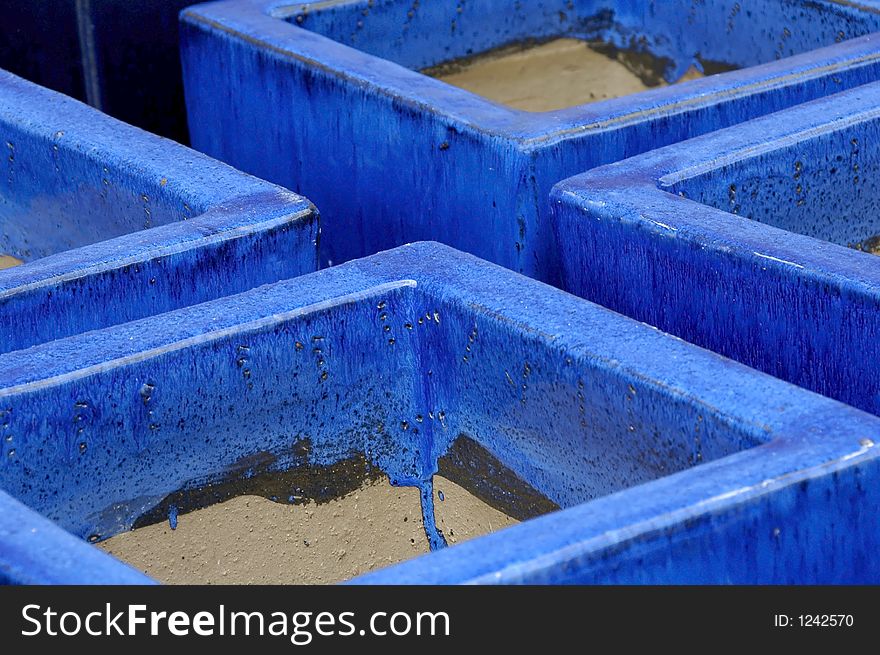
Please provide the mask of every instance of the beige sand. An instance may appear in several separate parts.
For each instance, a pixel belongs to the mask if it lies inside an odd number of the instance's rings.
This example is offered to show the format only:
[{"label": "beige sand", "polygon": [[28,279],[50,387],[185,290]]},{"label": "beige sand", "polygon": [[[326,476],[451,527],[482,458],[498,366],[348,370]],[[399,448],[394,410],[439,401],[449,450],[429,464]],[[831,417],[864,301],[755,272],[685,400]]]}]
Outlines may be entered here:
[{"label": "beige sand", "polygon": [[[589,48],[585,42],[577,39],[561,38],[521,51],[477,58],[462,70],[437,76],[443,81],[514,108],[532,112],[549,111],[626,95],[642,91],[649,88],[623,64]],[[693,67],[680,81],[703,76]]]},{"label": "beige sand", "polygon": [[0,270],[14,267],[23,264],[23,261],[16,258],[8,255],[4,255],[0,254]]},{"label": "beige sand", "polygon": [[[243,496],[180,516],[177,529],[172,531],[166,521],[118,535],[97,545],[106,551],[140,569],[160,581],[173,584],[321,584],[337,582],[427,552],[428,547],[422,523],[419,494],[415,488],[394,487],[383,477],[340,499],[321,504],[294,505],[278,504],[257,496]],[[476,499],[454,482],[435,476],[436,519],[451,545],[517,522]],[[446,500],[437,500],[441,490]]]},{"label": "beige sand", "polygon": [[[451,545],[519,523],[515,519],[489,506],[455,483],[437,474],[434,478],[435,522]],[[443,501],[439,499],[442,493]]]}]

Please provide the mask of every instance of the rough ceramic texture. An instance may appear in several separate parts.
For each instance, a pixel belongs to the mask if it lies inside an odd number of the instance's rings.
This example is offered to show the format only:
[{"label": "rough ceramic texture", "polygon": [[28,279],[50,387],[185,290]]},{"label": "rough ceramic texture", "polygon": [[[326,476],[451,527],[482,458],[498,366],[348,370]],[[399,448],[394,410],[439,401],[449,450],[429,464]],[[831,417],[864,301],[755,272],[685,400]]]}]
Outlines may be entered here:
[{"label": "rough ceramic texture", "polygon": [[0,271],[0,352],[27,347],[40,342],[147,316],[311,271],[317,267],[318,216],[314,207],[304,198],[240,172],[186,148],[121,123],[71,99],[0,71],[0,144],[5,154],[0,176],[0,253],[26,261],[25,265]]},{"label": "rough ceramic texture", "polygon": [[[336,263],[410,241],[438,240],[544,281],[558,283],[558,260],[549,226],[548,193],[554,183],[588,169],[876,79],[880,70],[878,36],[857,37],[880,29],[880,7],[877,3],[779,0],[672,0],[664,2],[593,0],[556,0],[534,4],[487,0],[413,3],[408,0],[381,0],[307,3],[232,0],[193,7],[182,12],[181,39],[185,85],[194,147],[245,170],[308,195],[321,207],[326,226],[321,259]],[[415,71],[427,65],[529,38],[544,39],[556,36],[599,38],[624,46],[647,47],[670,60],[666,76],[672,79],[702,58],[750,68],[625,97],[536,115],[507,108]]]},{"label": "rough ceramic texture", "polygon": [[79,99],[119,119],[184,143],[188,140],[178,42],[178,13],[193,0],[0,0],[0,67],[36,83]]},{"label": "rough ceramic texture", "polygon": [[[0,356],[0,484],[7,492],[79,537],[104,538],[123,530],[168,493],[210,481],[303,464],[323,465],[363,452],[397,484],[419,486],[432,535],[431,481],[438,459],[461,433],[472,437],[535,488],[567,510],[414,561],[367,579],[385,582],[529,582],[734,580],[776,582],[867,581],[880,579],[875,549],[879,532],[872,515],[880,490],[875,481],[880,419],[770,377],[563,292],[437,244],[417,244],[208,303]],[[3,570],[23,570],[0,543]]]},{"label": "rough ceramic texture", "polygon": [[880,413],[880,380],[877,369],[880,328],[880,258],[844,246],[864,242],[880,232],[877,170],[880,163],[880,84],[871,84],[578,176],[560,184],[553,192],[554,220],[558,228],[565,289],[769,373],[876,414]]}]

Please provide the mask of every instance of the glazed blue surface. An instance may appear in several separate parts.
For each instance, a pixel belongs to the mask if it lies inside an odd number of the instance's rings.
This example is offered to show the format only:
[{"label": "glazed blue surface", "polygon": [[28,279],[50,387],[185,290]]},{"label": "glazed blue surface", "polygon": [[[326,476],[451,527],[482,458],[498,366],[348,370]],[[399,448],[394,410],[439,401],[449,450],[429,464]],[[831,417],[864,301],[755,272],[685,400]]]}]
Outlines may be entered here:
[{"label": "glazed blue surface", "polygon": [[0,584],[94,584],[97,580],[102,584],[156,584],[152,579],[124,564],[67,532],[0,490],[0,542],[2,549],[0,556]]},{"label": "glazed blue surface", "polygon": [[188,139],[179,54],[177,14],[193,0],[0,0],[0,67],[36,83],[81,100],[117,118],[152,132],[186,143]]},{"label": "glazed blue surface", "polygon": [[[564,510],[375,574],[365,582],[530,582],[738,580],[772,582],[876,581],[880,570],[873,552],[879,530],[871,511],[876,497],[878,418],[755,371],[571,295],[438,244],[420,243],[207,303],[0,356],[0,487],[78,538],[103,539],[121,531],[173,491],[252,474],[258,461],[277,471],[304,464],[327,465],[361,452],[399,485],[417,485],[429,495],[438,460],[460,434],[471,437]],[[0,545],[0,570],[18,572],[17,554]],[[98,569],[92,581],[103,582],[107,572]],[[28,574],[39,579],[40,567],[30,566]]]},{"label": "glazed blue surface", "polygon": [[5,151],[0,184],[0,253],[22,259],[26,264],[0,272],[0,351],[4,352],[200,302],[315,270],[317,263],[318,216],[314,207],[304,198],[240,172],[179,145],[124,124],[78,102],[0,71],[0,146]]},{"label": "glazed blue surface", "polygon": [[[876,79],[880,71],[880,53],[874,33],[880,25],[880,6],[873,2],[796,2],[792,0],[726,0],[651,2],[588,0],[511,4],[497,1],[414,3],[402,0],[296,3],[261,0],[230,0],[191,7],[182,13],[181,48],[193,146],[241,169],[308,195],[321,207],[325,224],[322,263],[337,263],[413,240],[438,240],[530,276],[558,284],[560,273],[550,225],[548,193],[555,182],[595,167]],[[544,113],[530,113],[501,106],[417,72],[418,68],[528,38],[543,39],[556,36],[601,39],[621,46],[647,48],[669,61],[665,74],[672,81],[689,67],[711,59],[747,68],[616,99]]]},{"label": "glazed blue surface", "polygon": [[880,156],[876,138],[880,129],[880,84],[870,84],[587,173],[559,184],[553,191],[554,217],[568,290],[776,376],[876,414],[880,413],[880,382],[877,375],[877,344],[880,333],[880,258],[845,246],[869,240],[880,232],[877,216],[880,194],[876,179]]}]

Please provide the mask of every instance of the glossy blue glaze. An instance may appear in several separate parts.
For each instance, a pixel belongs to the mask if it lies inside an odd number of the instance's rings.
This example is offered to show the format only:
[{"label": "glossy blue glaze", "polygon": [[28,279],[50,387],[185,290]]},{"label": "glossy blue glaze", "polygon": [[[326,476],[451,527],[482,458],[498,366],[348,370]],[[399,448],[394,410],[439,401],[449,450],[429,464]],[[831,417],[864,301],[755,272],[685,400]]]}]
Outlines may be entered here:
[{"label": "glossy blue glaze", "polygon": [[[337,263],[409,241],[438,240],[544,281],[559,282],[558,258],[549,225],[548,193],[555,182],[588,169],[876,79],[880,71],[877,36],[861,36],[880,29],[880,5],[874,2],[767,0],[671,0],[667,2],[572,0],[513,4],[496,0],[414,3],[407,0],[334,1],[297,3],[262,0],[229,0],[192,7],[182,12],[182,58],[193,145],[240,168],[310,196],[325,215],[324,263]],[[691,65],[710,59],[748,68],[616,99],[539,114],[506,108],[417,72],[422,67],[525,39],[557,36],[597,38],[624,46],[646,47],[670,61],[665,75],[672,80]]]},{"label": "glossy blue glaze", "polygon": [[79,99],[121,120],[184,143],[188,140],[179,54],[177,14],[193,0],[0,0],[0,67],[36,83]]},{"label": "glossy blue glaze", "polygon": [[880,381],[877,370],[880,323],[880,258],[845,247],[880,234],[878,170],[880,166],[880,84],[870,84],[575,177],[558,185],[552,194],[566,289],[781,378],[876,414],[880,413]]},{"label": "glossy blue glaze", "polygon": [[317,263],[318,216],[314,207],[304,198],[240,172],[179,145],[124,124],[78,102],[0,71],[0,145],[5,153],[0,178],[0,253],[26,261],[24,265],[0,271],[0,351],[4,352],[200,302],[315,270]]},{"label": "glossy blue glaze", "polygon": [[[396,484],[429,487],[439,459],[458,435],[469,435],[540,492],[567,509],[364,578],[365,582],[530,582],[735,580],[773,582],[878,581],[876,503],[878,418],[755,371],[571,295],[438,244],[420,243],[207,303],[0,356],[0,487],[76,536],[103,539],[125,529],[172,491],[251,474],[259,462],[276,471],[305,463],[322,466],[362,452]],[[21,570],[14,558],[0,543],[4,570]]]},{"label": "glossy blue glaze", "polygon": [[93,584],[98,580],[103,584],[156,584],[152,579],[124,564],[67,532],[0,490],[0,546],[0,584]]}]

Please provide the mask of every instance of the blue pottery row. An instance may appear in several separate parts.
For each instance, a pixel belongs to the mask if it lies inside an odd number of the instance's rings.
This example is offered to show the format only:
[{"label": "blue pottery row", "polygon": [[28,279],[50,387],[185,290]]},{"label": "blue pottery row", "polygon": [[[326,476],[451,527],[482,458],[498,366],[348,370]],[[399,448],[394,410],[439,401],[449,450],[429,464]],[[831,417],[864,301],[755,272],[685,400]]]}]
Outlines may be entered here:
[{"label": "blue pottery row", "polygon": [[0,353],[200,302],[312,271],[317,267],[318,216],[314,207],[304,198],[240,172],[179,145],[124,124],[78,102],[0,71],[0,142],[5,159],[0,176],[0,254],[26,263],[0,272]]},{"label": "blue pottery row", "polygon": [[178,41],[178,13],[194,0],[0,0],[0,67],[34,82],[86,102],[108,114],[152,132],[184,142],[188,139]]},{"label": "blue pottery row", "polygon": [[553,192],[554,213],[567,290],[778,377],[875,414],[880,414],[880,380],[876,374],[880,335],[880,258],[853,248],[872,250],[880,230],[880,188],[877,177],[880,164],[880,84],[871,84],[599,169],[561,183]]},{"label": "blue pottery row", "polygon": [[[328,466],[360,453],[396,483],[421,488],[427,539],[443,544],[433,520],[432,478],[439,458],[461,437],[472,439],[563,510],[368,576],[358,582],[835,582],[879,580],[875,508],[880,498],[878,450],[880,419],[745,367],[586,301],[441,245],[423,242],[229,297],[0,356],[0,485],[12,498],[3,496],[0,526],[0,576],[11,582],[113,582],[138,580],[138,574],[88,545],[124,530],[173,492],[274,470]],[[95,564],[70,571],[59,565],[58,553]],[[44,516],[79,539],[45,524]]]},{"label": "blue pottery row", "polygon": [[[192,7],[182,12],[181,47],[192,142],[196,148],[244,170],[310,196],[326,217],[322,261],[337,263],[409,241],[438,240],[546,282],[559,282],[559,263],[550,226],[548,193],[555,182],[598,166],[876,79],[880,71],[877,36],[863,36],[880,29],[880,6],[865,2],[770,0],[642,1],[574,0],[514,4],[494,0],[418,3],[402,0],[347,0],[298,3],[262,0],[229,0]],[[671,82],[692,66],[741,69],[623,97],[547,112],[532,113],[503,106],[419,72],[424,68],[509,45],[570,36],[654,56]]]}]

